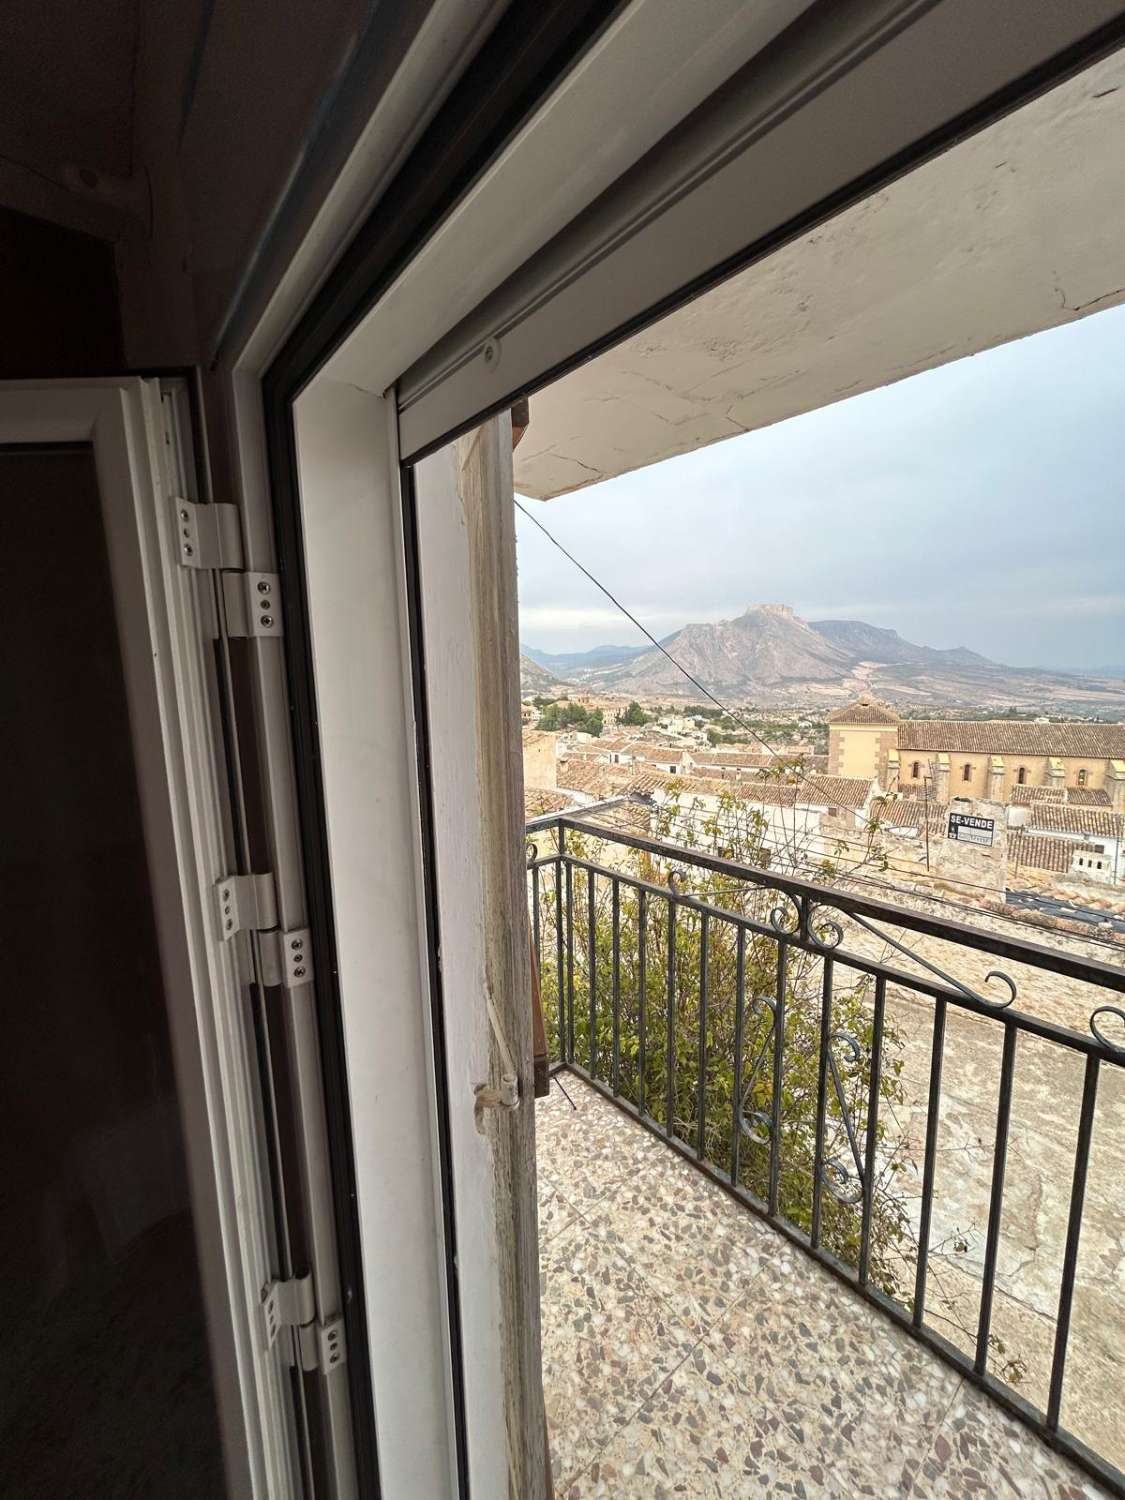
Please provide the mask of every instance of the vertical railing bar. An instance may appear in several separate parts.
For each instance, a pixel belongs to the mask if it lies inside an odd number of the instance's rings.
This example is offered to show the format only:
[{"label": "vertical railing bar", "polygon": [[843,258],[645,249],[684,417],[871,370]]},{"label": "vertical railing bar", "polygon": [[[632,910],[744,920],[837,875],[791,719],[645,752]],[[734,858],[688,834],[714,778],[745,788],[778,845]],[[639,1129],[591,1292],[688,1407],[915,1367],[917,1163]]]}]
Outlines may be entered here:
[{"label": "vertical railing bar", "polygon": [[745,953],[746,931],[741,927],[737,929],[736,944],[735,1018],[734,1041],[732,1124],[732,1140],[730,1172],[732,1183],[738,1185],[740,1172],[742,1065],[745,985]]},{"label": "vertical railing bar", "polygon": [[1082,1223],[1087,1174],[1096,1102],[1100,1060],[1094,1053],[1087,1056],[1076,1149],[1067,1236],[1063,1263],[1046,1422],[1049,1431],[1056,1431],[1059,1423],[1079,1245]]},{"label": "vertical railing bar", "polygon": [[612,1090],[615,1095],[620,1092],[620,882],[615,878],[612,883],[612,1058],[611,1081]]},{"label": "vertical railing bar", "polygon": [[700,919],[700,970],[698,1068],[696,1107],[696,1155],[698,1159],[703,1159],[706,1116],[707,1023],[708,1019],[709,952],[710,917],[704,912]]},{"label": "vertical railing bar", "polygon": [[986,1371],[996,1268],[1000,1236],[1017,1033],[1015,1025],[1006,1021],[998,1102],[994,1162],[977,1340],[974,1368],[979,1376]]},{"label": "vertical railing bar", "polygon": [[868,1277],[871,1232],[875,1187],[875,1164],[878,1123],[886,989],[886,978],[880,974],[876,979],[873,1021],[867,1117],[861,1236],[858,1270],[860,1286],[866,1286]]},{"label": "vertical railing bar", "polygon": [[542,977],[542,955],[540,909],[540,873],[538,865],[532,867],[532,919],[533,943],[537,973]]},{"label": "vertical railing bar", "polygon": [[666,1034],[665,1057],[666,1076],[665,1081],[665,1133],[670,1136],[674,1133],[675,1078],[675,1035],[676,961],[676,902],[670,897],[668,902],[667,964]]},{"label": "vertical railing bar", "polygon": [[927,1111],[922,1194],[918,1240],[914,1303],[912,1318],[914,1328],[921,1329],[924,1319],[929,1247],[936,1166],[936,1153],[940,1122],[940,1103],[947,1002],[940,998],[935,1002]]},{"label": "vertical railing bar", "polygon": [[567,970],[567,1021],[568,1055],[569,1060],[574,1061],[575,1032],[574,1027],[574,961],[573,898],[573,866],[568,862],[566,866],[566,948]]},{"label": "vertical railing bar", "polygon": [[590,869],[587,873],[587,933],[588,955],[588,1057],[591,1076],[597,1077],[598,1048],[597,1043],[596,954],[596,891],[594,870]]},{"label": "vertical railing bar", "polygon": [[646,1012],[647,1006],[647,975],[646,952],[647,928],[647,892],[641,888],[638,893],[638,1091],[638,1107],[642,1115],[646,1114],[647,1106],[646,1071],[647,1061]]},{"label": "vertical railing bar", "polygon": [[778,1212],[779,1190],[784,1036],[786,1019],[785,991],[786,987],[788,944],[783,940],[778,942],[776,1009],[774,1025],[773,1092],[771,1107],[770,1156],[769,1173],[769,1214],[774,1215]]},{"label": "vertical railing bar", "polygon": [[832,1025],[832,999],[834,962],[831,956],[825,956],[823,963],[820,1041],[818,1063],[817,1102],[814,1161],[812,1214],[810,1240],[813,1249],[819,1249],[822,1206],[822,1180],[824,1168],[825,1150],[828,1055]]},{"label": "vertical railing bar", "polygon": [[563,862],[561,858],[555,864],[556,948],[557,1000],[560,1061],[566,1062],[571,1059],[567,1048],[565,986],[565,968],[563,918],[562,912],[563,902]]}]

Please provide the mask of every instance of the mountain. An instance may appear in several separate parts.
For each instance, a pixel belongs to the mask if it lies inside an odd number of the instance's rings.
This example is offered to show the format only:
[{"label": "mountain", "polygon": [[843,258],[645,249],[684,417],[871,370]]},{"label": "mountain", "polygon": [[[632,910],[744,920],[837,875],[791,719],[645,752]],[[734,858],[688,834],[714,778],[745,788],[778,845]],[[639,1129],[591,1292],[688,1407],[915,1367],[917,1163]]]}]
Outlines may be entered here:
[{"label": "mountain", "polygon": [[584,652],[551,653],[525,645],[521,645],[522,654],[551,671],[557,672],[612,667],[644,653],[648,648],[644,646],[636,647],[608,645],[599,645]]},{"label": "mountain", "polygon": [[[852,659],[848,653],[816,633],[786,605],[754,605],[735,620],[711,624],[690,624],[666,638],[663,643],[681,665],[713,692],[742,691],[751,683],[761,687],[774,687],[793,681],[832,683],[844,675]],[[691,692],[681,672],[660,653],[651,648],[613,673],[614,686],[624,692],[634,686],[647,692]]]},{"label": "mountain", "polygon": [[[1109,708],[1125,714],[1125,685],[1107,677],[1008,667],[963,647],[940,649],[911,643],[894,631],[854,620],[805,621],[784,604],[754,604],[732,621],[687,624],[661,642],[681,666],[711,691],[735,700],[836,707],[863,692],[874,693],[905,709],[964,707],[988,711],[1014,707],[1076,712]],[[567,680],[594,690],[651,699],[689,699],[699,694],[674,663],[656,649],[605,648],[547,660],[567,661]]]},{"label": "mountain", "polygon": [[897,631],[873,626],[861,621],[845,620],[810,621],[810,628],[847,653],[855,661],[862,660],[885,664],[954,665],[990,668],[998,665],[985,657],[964,647],[941,649],[916,645],[902,638]]},{"label": "mountain", "polygon": [[530,658],[527,654],[523,653],[520,658],[521,694],[549,692],[561,685],[558,678],[537,661]]}]

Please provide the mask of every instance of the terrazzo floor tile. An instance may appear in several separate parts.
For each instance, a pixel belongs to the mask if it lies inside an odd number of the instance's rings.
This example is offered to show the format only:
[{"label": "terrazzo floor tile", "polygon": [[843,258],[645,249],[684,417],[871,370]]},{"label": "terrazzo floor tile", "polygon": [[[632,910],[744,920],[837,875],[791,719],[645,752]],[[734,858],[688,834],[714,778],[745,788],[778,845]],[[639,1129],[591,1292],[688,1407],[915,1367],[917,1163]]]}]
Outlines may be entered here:
[{"label": "terrazzo floor tile", "polygon": [[711,1500],[762,1495],[797,1497],[806,1500],[825,1494],[823,1473],[807,1463],[799,1443],[775,1414],[758,1406],[744,1385],[724,1362],[703,1347],[694,1350],[586,1471],[562,1490],[559,1500],[668,1500],[672,1497]]},{"label": "terrazzo floor tile", "polygon": [[733,1302],[745,1295],[762,1268],[774,1237],[772,1232],[689,1166],[675,1159],[647,1166],[589,1206],[586,1216],[591,1231],[613,1246],[655,1287],[670,1300],[699,1336],[706,1332]]},{"label": "terrazzo floor tile", "polygon": [[612,1249],[577,1222],[546,1243],[541,1250],[544,1382],[556,1477],[561,1479],[583,1468],[693,1346],[693,1334],[671,1315],[662,1298]]},{"label": "terrazzo floor tile", "polygon": [[545,1243],[580,1218],[578,1211],[570,1200],[553,1179],[540,1170],[538,1186],[538,1216],[540,1245]]},{"label": "terrazzo floor tile", "polygon": [[539,1136],[545,1389],[558,1500],[781,1496],[806,1500],[1109,1500],[1108,1495],[809,1258],[579,1080],[566,1079],[578,1109],[561,1100]]},{"label": "terrazzo floor tile", "polygon": [[912,1496],[927,1500],[1111,1500],[1107,1493],[1062,1456],[1045,1447],[1035,1436],[971,1386],[964,1384],[923,1461],[916,1467]]},{"label": "terrazzo floor tile", "polygon": [[541,1168],[559,1184],[576,1208],[603,1198],[609,1190],[667,1155],[666,1147],[587,1086],[571,1076],[565,1084],[575,1103],[573,1111],[565,1099],[556,1107],[548,1125],[541,1129],[537,1115],[537,1158]]},{"label": "terrazzo floor tile", "polygon": [[801,1440],[806,1453],[847,1484],[852,1494],[896,1500],[910,1490],[904,1467],[911,1458],[920,1463],[957,1394],[961,1377],[836,1284],[832,1277],[795,1250],[768,1265],[750,1292],[713,1331],[710,1342],[739,1373],[751,1370],[760,1394],[774,1404]]}]

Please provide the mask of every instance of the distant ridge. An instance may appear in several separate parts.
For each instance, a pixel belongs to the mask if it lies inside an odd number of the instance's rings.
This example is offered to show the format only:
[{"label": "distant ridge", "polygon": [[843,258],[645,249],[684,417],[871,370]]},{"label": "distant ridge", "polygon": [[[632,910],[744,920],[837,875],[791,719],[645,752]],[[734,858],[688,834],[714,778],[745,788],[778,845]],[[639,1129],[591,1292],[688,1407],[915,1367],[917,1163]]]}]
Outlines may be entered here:
[{"label": "distant ridge", "polygon": [[[1109,710],[1125,714],[1125,682],[1105,675],[1007,667],[965,647],[942,649],[914,644],[895,631],[856,620],[803,620],[787,604],[751,604],[741,615],[727,621],[686,624],[661,642],[683,666],[712,692],[745,701],[819,703],[830,709],[860,692],[872,692],[902,707],[934,708],[971,705],[985,709]],[[597,690],[652,699],[690,699],[699,695],[674,664],[655,648],[604,645],[587,652],[549,653],[524,647],[524,654],[549,672],[564,673],[569,682]]]}]

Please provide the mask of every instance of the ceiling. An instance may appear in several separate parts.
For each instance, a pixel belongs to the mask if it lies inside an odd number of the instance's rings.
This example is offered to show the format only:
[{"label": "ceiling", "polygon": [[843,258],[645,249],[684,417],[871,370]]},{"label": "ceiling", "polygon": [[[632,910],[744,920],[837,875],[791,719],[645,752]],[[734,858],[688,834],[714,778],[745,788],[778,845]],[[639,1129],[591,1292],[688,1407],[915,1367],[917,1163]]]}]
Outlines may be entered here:
[{"label": "ceiling", "polygon": [[1118,53],[972,137],[531,397],[531,425],[515,454],[515,487],[528,497],[550,498],[904,378],[923,370],[1125,301],[1125,53]]}]

